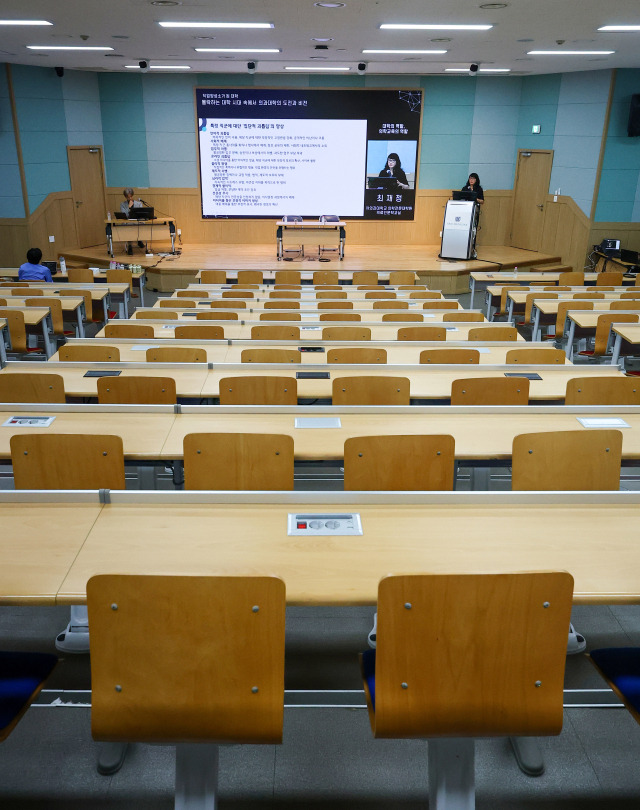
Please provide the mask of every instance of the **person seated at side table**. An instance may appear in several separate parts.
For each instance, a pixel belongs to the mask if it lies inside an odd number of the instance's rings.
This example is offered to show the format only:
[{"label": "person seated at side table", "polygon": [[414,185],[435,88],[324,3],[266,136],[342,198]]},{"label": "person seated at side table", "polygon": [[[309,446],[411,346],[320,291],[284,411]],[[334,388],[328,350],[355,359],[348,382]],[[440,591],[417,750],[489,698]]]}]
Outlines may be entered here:
[{"label": "person seated at side table", "polygon": [[27,262],[21,265],[19,269],[18,276],[18,281],[38,281],[51,282],[53,281],[50,270],[45,266],[40,263],[42,256],[42,251],[38,248],[30,248],[26,254]]}]

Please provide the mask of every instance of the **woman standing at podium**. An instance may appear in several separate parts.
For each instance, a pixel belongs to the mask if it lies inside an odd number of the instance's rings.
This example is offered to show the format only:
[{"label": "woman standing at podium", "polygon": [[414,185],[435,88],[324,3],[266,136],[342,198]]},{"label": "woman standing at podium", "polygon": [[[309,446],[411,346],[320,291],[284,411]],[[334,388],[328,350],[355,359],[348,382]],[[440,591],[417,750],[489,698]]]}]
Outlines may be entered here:
[{"label": "woman standing at podium", "polygon": [[399,155],[396,153],[389,153],[385,167],[378,175],[381,178],[389,177],[395,179],[399,188],[406,189],[410,188],[405,172],[401,167],[401,161]]},{"label": "woman standing at podium", "polygon": [[461,190],[464,191],[471,191],[477,194],[476,202],[481,206],[484,202],[484,193],[477,173],[470,173],[467,183]]}]

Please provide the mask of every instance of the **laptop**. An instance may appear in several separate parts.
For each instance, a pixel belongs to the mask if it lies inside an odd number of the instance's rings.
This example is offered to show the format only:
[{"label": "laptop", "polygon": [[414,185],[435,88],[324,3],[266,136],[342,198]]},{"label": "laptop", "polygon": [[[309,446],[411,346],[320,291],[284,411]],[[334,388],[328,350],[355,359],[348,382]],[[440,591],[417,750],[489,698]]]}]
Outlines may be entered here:
[{"label": "laptop", "polygon": [[133,215],[129,219],[145,220],[149,220],[154,219],[154,207],[137,207],[133,209]]},{"label": "laptop", "polygon": [[57,265],[56,261],[42,261],[41,264],[49,269],[52,276],[56,274],[57,272]]},{"label": "laptop", "polygon": [[121,212],[116,212],[114,213],[116,221],[117,220],[124,220],[129,219],[127,215]]}]

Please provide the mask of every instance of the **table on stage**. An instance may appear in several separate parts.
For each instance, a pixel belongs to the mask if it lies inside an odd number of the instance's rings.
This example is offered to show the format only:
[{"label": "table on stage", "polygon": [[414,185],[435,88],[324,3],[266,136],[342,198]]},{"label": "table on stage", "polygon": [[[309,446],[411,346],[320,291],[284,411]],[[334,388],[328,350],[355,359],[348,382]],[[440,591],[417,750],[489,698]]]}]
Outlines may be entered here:
[{"label": "table on stage", "polygon": [[148,244],[154,241],[170,241],[172,254],[175,250],[175,236],[176,232],[175,219],[171,217],[159,217],[149,220],[105,220],[105,225],[109,254],[113,257],[113,242],[134,242],[141,241]]},{"label": "table on stage", "polygon": [[301,246],[303,255],[305,245],[317,246],[320,254],[324,248],[337,250],[341,261],[344,257],[344,246],[346,234],[344,221],[336,221],[326,222],[316,221],[286,222],[281,220],[276,223],[277,259],[282,260],[287,246]]}]

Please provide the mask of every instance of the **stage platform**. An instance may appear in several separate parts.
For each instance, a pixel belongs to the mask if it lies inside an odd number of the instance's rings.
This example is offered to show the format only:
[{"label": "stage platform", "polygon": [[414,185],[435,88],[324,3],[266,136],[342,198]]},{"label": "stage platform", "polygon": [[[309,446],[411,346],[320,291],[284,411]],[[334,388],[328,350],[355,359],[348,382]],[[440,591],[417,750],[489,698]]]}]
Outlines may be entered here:
[{"label": "stage platform", "polygon": [[[497,272],[514,268],[557,264],[561,257],[504,246],[478,246],[478,259],[468,261],[438,259],[440,245],[403,246],[362,246],[346,244],[344,260],[340,261],[335,253],[323,254],[329,261],[320,261],[318,255],[292,256],[290,260],[277,261],[274,245],[199,245],[181,246],[179,255],[146,257],[141,249],[135,248],[132,256],[116,253],[114,260],[126,264],[140,264],[147,272],[147,284],[151,290],[167,291],[186,286],[200,269],[220,269],[224,270],[255,269],[271,274],[280,269],[293,269],[309,273],[315,270],[337,270],[346,277],[359,270],[411,270],[417,273],[423,283],[449,294],[467,293],[469,286],[469,272],[474,271]],[[98,247],[60,251],[70,266],[89,266],[108,267],[110,259],[104,245]]]}]

